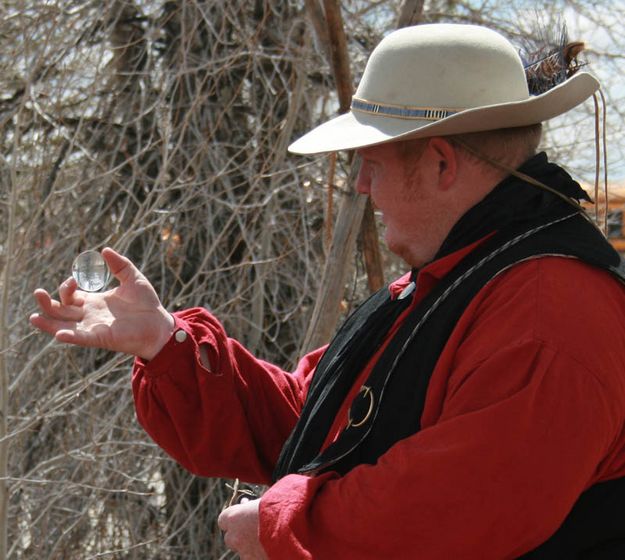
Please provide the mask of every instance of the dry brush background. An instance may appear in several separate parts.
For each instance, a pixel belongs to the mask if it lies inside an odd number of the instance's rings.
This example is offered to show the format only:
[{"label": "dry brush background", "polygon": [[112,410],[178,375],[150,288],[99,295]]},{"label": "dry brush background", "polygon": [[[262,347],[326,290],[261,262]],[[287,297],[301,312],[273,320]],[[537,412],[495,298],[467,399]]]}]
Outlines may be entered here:
[{"label": "dry brush background", "polygon": [[[202,304],[218,314],[230,333],[260,356],[290,369],[301,351],[321,284],[340,273],[342,313],[368,291],[362,234],[353,257],[323,274],[336,215],[349,193],[349,161],[344,154],[331,166],[328,159],[287,156],[286,147],[296,136],[340,109],[340,80],[357,81],[368,52],[399,21],[488,22],[516,40],[531,32],[535,2],[489,2],[356,0],[188,0],[150,1],[3,0],[0,9],[0,526],[0,558],[30,559],[117,558],[207,559],[228,558],[214,521],[228,494],[224,481],[193,478],[165,456],[145,435],[135,421],[129,382],[130,357],[58,345],[30,328],[26,319],[35,307],[30,293],[37,287],[52,289],[68,275],[73,258],[82,250],[110,245],[132,258],[152,282],[169,310]],[[605,91],[612,109],[609,133],[612,168],[623,175],[622,117],[618,112],[622,92],[622,40],[612,27],[625,9],[618,3],[605,7],[573,1],[554,3],[554,11],[574,19],[581,14],[580,27],[600,38],[587,58],[614,87]],[[554,154],[557,138],[561,156],[573,158],[586,181],[594,178],[593,119],[582,112],[583,120],[559,119],[545,142]],[[345,22],[345,56],[354,78],[334,67],[325,14],[338,7]],[[394,273],[398,264],[381,251],[387,277]],[[580,151],[591,154],[590,159],[579,159]]]}]

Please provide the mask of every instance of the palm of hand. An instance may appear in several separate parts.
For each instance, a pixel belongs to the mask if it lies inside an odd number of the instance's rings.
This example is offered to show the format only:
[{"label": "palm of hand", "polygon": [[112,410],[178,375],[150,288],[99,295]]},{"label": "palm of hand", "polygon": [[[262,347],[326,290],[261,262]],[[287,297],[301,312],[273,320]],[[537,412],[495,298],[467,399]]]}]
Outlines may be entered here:
[{"label": "palm of hand", "polygon": [[81,311],[81,318],[75,324],[73,331],[76,340],[64,340],[68,342],[89,345],[132,354],[136,353],[138,349],[150,344],[154,322],[162,318],[159,312],[160,303],[152,287],[145,279],[141,278],[136,282],[125,284],[103,293],[91,293],[75,292],[84,301],[79,307]]}]

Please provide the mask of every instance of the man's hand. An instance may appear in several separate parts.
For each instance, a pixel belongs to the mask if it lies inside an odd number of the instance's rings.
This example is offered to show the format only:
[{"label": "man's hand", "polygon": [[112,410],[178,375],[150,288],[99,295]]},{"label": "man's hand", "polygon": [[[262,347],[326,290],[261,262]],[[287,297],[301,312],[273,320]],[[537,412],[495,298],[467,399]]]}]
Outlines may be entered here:
[{"label": "man's hand", "polygon": [[119,287],[100,293],[90,293],[78,290],[74,278],[69,278],[59,288],[59,301],[52,299],[48,292],[41,289],[35,290],[34,295],[41,312],[33,314],[29,319],[35,327],[54,336],[58,341],[85,346],[102,348],[134,355],[151,360],[167,341],[173,332],[174,320],[163,307],[153,287],[130,260],[107,248],[101,252],[113,275],[120,281]]},{"label": "man's hand", "polygon": [[241,503],[227,508],[219,515],[218,524],[224,535],[224,539],[226,546],[239,554],[241,560],[267,560],[267,556],[259,540],[259,499],[246,501],[245,497]]}]

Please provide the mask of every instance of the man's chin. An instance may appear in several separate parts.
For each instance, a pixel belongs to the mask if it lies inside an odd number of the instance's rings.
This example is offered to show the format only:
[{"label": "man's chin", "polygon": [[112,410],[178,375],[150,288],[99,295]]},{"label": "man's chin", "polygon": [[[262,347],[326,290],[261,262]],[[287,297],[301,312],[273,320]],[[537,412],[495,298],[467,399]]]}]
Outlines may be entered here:
[{"label": "man's chin", "polygon": [[417,266],[412,263],[416,259],[407,246],[398,241],[386,237],[386,244],[390,252],[397,256],[401,259],[407,264],[412,267]]}]

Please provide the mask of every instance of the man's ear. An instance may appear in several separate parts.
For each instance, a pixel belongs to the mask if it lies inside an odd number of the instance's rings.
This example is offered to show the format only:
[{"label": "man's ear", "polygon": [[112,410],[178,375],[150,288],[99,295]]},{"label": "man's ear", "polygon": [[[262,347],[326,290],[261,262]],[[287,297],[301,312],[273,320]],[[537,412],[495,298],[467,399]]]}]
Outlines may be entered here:
[{"label": "man's ear", "polygon": [[455,184],[458,172],[458,159],[456,151],[453,145],[443,137],[432,137],[429,142],[429,146],[435,159],[434,160],[438,165],[438,185],[439,189],[446,191],[450,189]]}]

